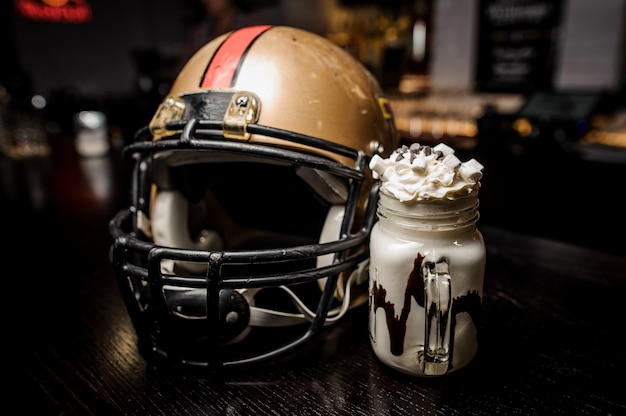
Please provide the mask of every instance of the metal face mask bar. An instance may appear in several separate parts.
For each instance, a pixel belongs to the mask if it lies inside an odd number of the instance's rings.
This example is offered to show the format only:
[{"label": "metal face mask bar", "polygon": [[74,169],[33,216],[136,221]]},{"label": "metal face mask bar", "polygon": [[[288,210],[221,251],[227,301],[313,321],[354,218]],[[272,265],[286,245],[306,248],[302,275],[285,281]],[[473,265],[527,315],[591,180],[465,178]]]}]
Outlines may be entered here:
[{"label": "metal face mask bar", "polygon": [[[133,180],[133,206],[117,214],[110,224],[110,231],[115,240],[112,249],[112,260],[124,299],[142,344],[154,355],[185,366],[209,369],[216,369],[264,362],[288,353],[313,338],[324,325],[340,274],[354,269],[368,258],[367,241],[375,216],[377,189],[370,190],[364,222],[360,229],[352,232],[361,187],[365,178],[364,170],[369,158],[361,151],[321,139],[250,123],[250,111],[242,111],[244,122],[236,131],[236,139],[225,138],[225,123],[196,118],[163,123],[158,132],[163,138],[154,142],[148,128],[141,130],[136,137],[136,142],[126,147],[122,154],[135,161]],[[148,212],[151,158],[162,152],[186,152],[190,151],[253,155],[260,158],[304,166],[345,178],[350,183],[339,239],[331,242],[260,250],[226,250],[204,251],[157,246],[148,240],[138,225],[144,212]],[[224,352],[231,346],[224,346],[223,340],[233,336],[228,331],[239,331],[250,314],[245,299],[238,295],[238,290],[302,284],[327,279],[307,330],[292,340],[270,351],[240,357],[224,359]],[[194,333],[206,341],[200,354],[188,354],[178,338],[187,328],[171,307],[172,292],[198,290],[205,292],[205,318],[193,320]],[[239,139],[250,134],[268,136],[348,157],[356,163],[351,167],[314,154],[264,144],[252,143]],[[292,262],[331,254],[335,257],[330,265],[280,273],[265,272],[250,274],[250,265],[262,266]],[[167,260],[206,264],[206,272],[202,277],[163,272],[162,263]],[[225,94],[221,99],[197,93],[191,100],[213,100],[210,106],[184,106],[188,108],[227,108],[233,95]],[[236,314],[237,323],[231,322]]]}]

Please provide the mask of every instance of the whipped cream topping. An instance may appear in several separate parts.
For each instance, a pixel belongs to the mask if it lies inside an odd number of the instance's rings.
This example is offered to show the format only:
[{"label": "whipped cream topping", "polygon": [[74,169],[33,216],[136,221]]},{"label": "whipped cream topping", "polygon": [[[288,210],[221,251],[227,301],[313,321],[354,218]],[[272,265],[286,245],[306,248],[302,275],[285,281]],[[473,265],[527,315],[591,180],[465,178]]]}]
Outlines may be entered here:
[{"label": "whipped cream topping", "polygon": [[389,157],[384,159],[378,155],[373,156],[369,164],[373,177],[381,180],[381,191],[388,193],[403,202],[438,199],[455,199],[478,190],[482,176],[483,165],[474,159],[462,162],[456,157],[454,149],[443,143],[438,144],[433,147],[413,143],[410,147],[405,145],[393,151]]}]

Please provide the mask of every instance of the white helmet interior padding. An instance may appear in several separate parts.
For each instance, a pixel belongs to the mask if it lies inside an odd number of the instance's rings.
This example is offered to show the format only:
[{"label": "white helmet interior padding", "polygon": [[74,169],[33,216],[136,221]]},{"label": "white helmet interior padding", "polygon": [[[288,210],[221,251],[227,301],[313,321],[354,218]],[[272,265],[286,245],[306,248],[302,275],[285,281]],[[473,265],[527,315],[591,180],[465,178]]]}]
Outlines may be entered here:
[{"label": "white helmet interior padding", "polygon": [[[158,245],[188,249],[194,249],[206,251],[211,250],[221,250],[223,246],[222,240],[217,232],[209,230],[203,230],[196,240],[191,238],[188,227],[188,202],[179,191],[167,190],[161,190],[156,193],[153,204],[151,223],[154,242]],[[185,262],[185,268],[191,272],[200,273],[207,266],[197,263]],[[167,272],[173,272],[173,262],[165,260],[162,264],[162,269]]]},{"label": "white helmet interior padding", "polygon": [[336,176],[324,171],[301,166],[296,169],[296,174],[307,183],[315,193],[331,204],[345,204],[348,197],[348,188],[345,181],[341,180]]}]

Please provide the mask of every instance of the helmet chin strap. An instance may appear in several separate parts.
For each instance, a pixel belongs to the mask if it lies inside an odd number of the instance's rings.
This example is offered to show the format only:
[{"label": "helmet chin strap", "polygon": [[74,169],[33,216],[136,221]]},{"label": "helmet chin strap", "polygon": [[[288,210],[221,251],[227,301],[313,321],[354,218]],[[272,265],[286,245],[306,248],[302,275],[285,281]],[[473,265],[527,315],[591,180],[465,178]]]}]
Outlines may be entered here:
[{"label": "helmet chin strap", "polygon": [[[291,326],[305,323],[312,322],[316,315],[315,311],[308,308],[292,290],[285,286],[279,286],[290,298],[300,313],[289,313],[262,308],[254,306],[254,297],[261,289],[245,289],[242,293],[250,305],[250,316],[249,325],[263,327],[278,327]],[[367,299],[367,293],[358,296],[354,298],[351,297],[351,287],[368,278],[368,270],[369,260],[365,260],[359,264],[357,268],[352,272],[346,282],[345,289],[343,289],[344,295],[341,304],[335,308],[329,310],[325,321],[325,325],[332,325],[343,317],[348,310],[364,303]]]}]

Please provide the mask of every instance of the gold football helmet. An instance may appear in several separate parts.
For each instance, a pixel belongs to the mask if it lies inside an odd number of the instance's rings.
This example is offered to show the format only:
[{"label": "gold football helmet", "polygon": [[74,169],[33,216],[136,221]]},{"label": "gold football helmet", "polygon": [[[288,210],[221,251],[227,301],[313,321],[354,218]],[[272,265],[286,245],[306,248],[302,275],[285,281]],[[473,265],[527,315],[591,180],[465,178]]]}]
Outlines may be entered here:
[{"label": "gold football helmet", "polygon": [[204,368],[219,368],[265,361],[287,353],[309,340],[325,326],[338,321],[350,308],[367,301],[368,236],[374,221],[377,190],[366,165],[373,154],[389,155],[399,144],[387,101],[374,77],[348,53],[321,36],[300,29],[277,26],[251,26],[225,34],[206,44],[186,63],[149,124],[138,132],[135,139],[122,152],[133,163],[132,204],[111,220],[112,260],[125,302],[139,338],[140,349],[146,356],[166,358],[169,362]]}]

